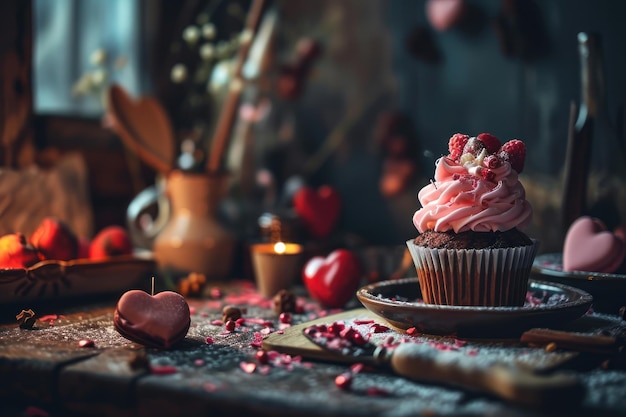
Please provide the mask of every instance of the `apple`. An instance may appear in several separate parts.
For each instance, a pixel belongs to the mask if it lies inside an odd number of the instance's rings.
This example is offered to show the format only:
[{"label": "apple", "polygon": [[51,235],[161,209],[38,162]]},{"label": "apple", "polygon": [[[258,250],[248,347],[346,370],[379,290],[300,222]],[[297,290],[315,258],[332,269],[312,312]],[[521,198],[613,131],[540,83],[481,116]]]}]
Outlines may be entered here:
[{"label": "apple", "polygon": [[102,228],[92,240],[89,247],[89,258],[93,260],[98,260],[105,259],[112,256],[125,255],[132,254],[133,248],[131,240],[127,230],[120,226],[114,225]]},{"label": "apple", "polygon": [[344,306],[354,295],[359,286],[363,273],[363,269],[359,259],[354,253],[346,249],[337,249],[329,254],[326,258],[320,256],[314,257],[307,261],[303,269],[303,279],[310,296],[324,306],[330,308],[339,308]]},{"label": "apple", "polygon": [[67,224],[55,217],[45,217],[31,235],[30,240],[32,244],[39,252],[44,259],[59,260],[66,260],[75,259],[78,254],[78,238]]},{"label": "apple", "polygon": [[38,252],[27,240],[24,234],[20,233],[12,233],[0,237],[0,268],[28,268],[41,260]]}]

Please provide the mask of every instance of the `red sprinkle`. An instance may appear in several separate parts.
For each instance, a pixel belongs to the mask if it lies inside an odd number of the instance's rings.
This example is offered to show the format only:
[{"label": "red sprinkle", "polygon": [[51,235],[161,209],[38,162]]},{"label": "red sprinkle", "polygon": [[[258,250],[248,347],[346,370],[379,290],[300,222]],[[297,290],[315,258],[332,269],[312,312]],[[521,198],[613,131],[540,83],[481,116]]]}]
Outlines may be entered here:
[{"label": "red sprinkle", "polygon": [[87,339],[83,339],[78,342],[79,347],[86,348],[94,347],[95,346],[95,342],[93,340]]},{"label": "red sprinkle", "polygon": [[389,327],[376,323],[375,323],[370,326],[370,332],[373,333],[381,333],[389,331],[390,329]]},{"label": "red sprinkle", "polygon": [[231,332],[235,330],[236,325],[235,321],[231,320],[228,320],[225,324],[225,328],[226,330]]},{"label": "red sprinkle", "polygon": [[411,336],[415,336],[421,334],[418,331],[415,327],[412,327],[406,330],[406,334]]},{"label": "red sprinkle", "polygon": [[367,395],[370,396],[377,396],[386,397],[390,396],[390,394],[387,390],[377,387],[368,387],[366,391]]},{"label": "red sprinkle", "polygon": [[258,350],[255,355],[257,360],[260,364],[267,364],[269,361],[269,356],[266,351],[262,350]]},{"label": "red sprinkle", "polygon": [[206,336],[205,342],[206,340],[206,344],[213,344],[214,342],[213,338],[209,336],[207,338]]},{"label": "red sprinkle", "polygon": [[291,314],[287,312],[282,312],[279,317],[279,321],[282,323],[289,324],[290,322],[291,324],[292,318]]},{"label": "red sprinkle", "polygon": [[335,378],[335,385],[339,388],[343,390],[349,390],[351,386],[353,378],[351,373],[342,373]]},{"label": "red sprinkle", "polygon": [[151,373],[157,375],[166,375],[173,374],[178,372],[178,370],[175,366],[167,365],[159,365],[155,366],[151,366]]}]

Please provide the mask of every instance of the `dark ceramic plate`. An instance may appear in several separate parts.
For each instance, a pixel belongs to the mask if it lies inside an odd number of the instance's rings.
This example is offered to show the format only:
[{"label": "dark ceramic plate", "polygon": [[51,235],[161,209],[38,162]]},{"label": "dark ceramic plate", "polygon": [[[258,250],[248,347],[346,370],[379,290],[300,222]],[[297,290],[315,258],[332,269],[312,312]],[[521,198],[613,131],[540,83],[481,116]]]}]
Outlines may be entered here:
[{"label": "dark ceramic plate", "polygon": [[556,328],[580,317],[587,312],[593,300],[591,295],[577,288],[564,285],[531,280],[527,289],[535,302],[527,302],[523,307],[491,307],[451,306],[427,304],[420,301],[421,293],[417,277],[402,280],[384,281],[368,285],[357,291],[357,297],[366,308],[385,319],[393,326],[400,329],[406,329],[413,327],[424,333],[443,335],[453,334],[459,337],[472,338],[504,338],[517,337],[524,331],[534,327],[549,327]]},{"label": "dark ceramic plate", "polygon": [[558,253],[537,255],[533,265],[532,272],[534,279],[573,286],[581,289],[591,294],[594,300],[593,305],[594,310],[607,313],[618,314],[620,307],[626,305],[626,275],[622,274],[616,274],[592,272],[580,271],[564,271],[562,265],[562,254]]}]

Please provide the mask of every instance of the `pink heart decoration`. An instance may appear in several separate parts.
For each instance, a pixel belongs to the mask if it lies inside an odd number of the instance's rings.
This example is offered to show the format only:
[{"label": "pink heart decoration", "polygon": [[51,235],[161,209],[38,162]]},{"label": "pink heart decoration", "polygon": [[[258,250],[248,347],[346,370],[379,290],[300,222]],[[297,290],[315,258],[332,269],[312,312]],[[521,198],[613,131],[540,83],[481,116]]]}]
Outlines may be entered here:
[{"label": "pink heart decoration", "polygon": [[351,252],[345,249],[339,249],[330,253],[326,258],[320,257],[313,257],[306,263],[303,272],[303,277],[305,285],[311,297],[326,307],[333,308],[339,308],[344,306],[348,300],[353,297],[358,287],[363,274],[361,265],[357,256]]},{"label": "pink heart decoration", "polygon": [[123,294],[118,301],[114,317],[114,327],[121,335],[130,340],[148,346],[167,349],[186,337],[190,324],[190,311],[187,303],[183,296],[175,292],[169,291],[161,292],[153,296],[143,291],[137,290],[132,290]]},{"label": "pink heart decoration", "polygon": [[582,271],[612,273],[622,264],[626,255],[626,243],[613,233],[609,231],[601,220],[584,215],[573,222],[566,235],[563,251],[563,269],[567,271]]},{"label": "pink heart decoration", "polygon": [[302,187],[294,194],[293,201],[295,210],[308,232],[315,238],[324,238],[330,235],[339,217],[341,209],[341,199],[339,193],[330,186],[326,185],[320,187],[317,191],[309,187]]},{"label": "pink heart decoration", "polygon": [[460,22],[465,12],[465,5],[464,0],[428,0],[426,4],[426,14],[432,26],[439,31],[444,31],[451,28]]}]

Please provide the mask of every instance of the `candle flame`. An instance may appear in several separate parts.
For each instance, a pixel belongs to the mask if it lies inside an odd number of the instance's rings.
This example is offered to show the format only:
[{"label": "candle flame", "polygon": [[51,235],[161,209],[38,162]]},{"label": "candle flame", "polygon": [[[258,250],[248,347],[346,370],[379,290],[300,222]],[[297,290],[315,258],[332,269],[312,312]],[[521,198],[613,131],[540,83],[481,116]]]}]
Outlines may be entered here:
[{"label": "candle flame", "polygon": [[281,254],[285,253],[286,249],[286,245],[282,242],[277,242],[276,244],[275,242],[274,249],[275,253],[280,254]]}]

